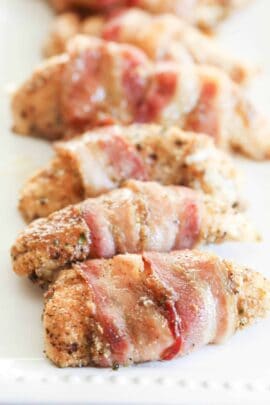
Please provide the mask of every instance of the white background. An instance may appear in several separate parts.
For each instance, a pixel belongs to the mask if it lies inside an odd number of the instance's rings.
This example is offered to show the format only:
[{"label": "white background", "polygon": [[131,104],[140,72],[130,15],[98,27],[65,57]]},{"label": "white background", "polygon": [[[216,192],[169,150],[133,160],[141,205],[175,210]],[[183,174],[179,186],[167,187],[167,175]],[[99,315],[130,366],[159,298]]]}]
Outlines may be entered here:
[{"label": "white background", "polygon": [[[41,313],[42,309],[42,293],[29,282],[14,275],[11,270],[9,249],[19,231],[24,225],[16,209],[19,189],[33,171],[48,161],[51,151],[50,145],[35,139],[13,135],[10,130],[11,125],[7,90],[24,80],[41,58],[40,49],[50,25],[52,13],[43,0],[0,0],[0,186],[0,319],[1,323],[0,346],[0,402],[46,402],[50,400],[77,403],[86,401],[120,403],[136,403],[140,401],[155,403],[225,403],[229,401],[242,403],[270,401],[270,319],[262,321],[251,328],[236,335],[225,345],[217,347],[210,346],[185,358],[166,363],[147,364],[117,371],[92,369],[74,370],[60,370],[51,365],[43,356]],[[249,90],[251,95],[270,118],[270,0],[254,0],[252,5],[235,16],[221,28],[219,33],[220,41],[234,54],[248,59],[262,67],[262,72]],[[236,260],[270,276],[269,256],[270,228],[270,163],[255,163],[242,159],[237,159],[237,164],[244,171],[246,195],[250,203],[249,214],[263,235],[264,241],[259,244],[229,244],[211,248],[224,257]]]}]

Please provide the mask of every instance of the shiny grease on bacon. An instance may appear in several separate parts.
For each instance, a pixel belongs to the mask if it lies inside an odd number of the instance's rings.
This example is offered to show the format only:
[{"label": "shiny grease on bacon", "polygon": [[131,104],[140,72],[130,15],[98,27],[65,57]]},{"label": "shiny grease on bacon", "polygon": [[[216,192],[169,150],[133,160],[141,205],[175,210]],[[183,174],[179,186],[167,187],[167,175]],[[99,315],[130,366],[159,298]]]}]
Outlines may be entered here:
[{"label": "shiny grease on bacon", "polygon": [[237,172],[229,158],[224,152],[216,148],[211,138],[203,135],[182,131],[175,126],[167,129],[156,125],[142,124],[125,127],[115,126],[102,128],[90,131],[81,136],[68,141],[55,144],[56,157],[45,167],[28,180],[21,193],[19,207],[25,219],[29,221],[39,217],[43,217],[70,204],[74,204],[86,198],[94,197],[118,187],[126,180],[131,179],[157,181],[165,185],[184,185],[218,198],[236,208],[242,208],[244,204],[240,196],[239,177]]},{"label": "shiny grease on bacon", "polygon": [[182,0],[49,0],[56,9],[58,11],[65,11],[76,7],[93,11],[105,12],[120,7],[138,7],[154,14],[171,13],[177,15],[190,23],[194,24],[207,31],[212,30],[221,21],[236,10],[249,3],[250,0]]},{"label": "shiny grease on bacon", "polygon": [[215,66],[228,73],[234,81],[241,83],[245,83],[250,77],[254,73],[255,69],[228,54],[220,48],[213,38],[209,38],[176,16],[170,15],[162,15],[154,16],[141,10],[132,8],[124,11],[118,14],[114,14],[110,17],[98,16],[92,16],[81,18],[79,14],[73,13],[66,13],[56,18],[51,34],[45,48],[45,55],[48,57],[66,52],[68,41],[73,38],[76,34],[82,34],[100,37],[104,39],[121,43],[127,43],[139,47],[147,54],[149,58],[157,61],[164,60],[172,60],[181,63],[187,63],[206,64]]},{"label": "shiny grease on bacon", "polygon": [[11,251],[14,271],[19,275],[37,278],[42,281],[49,281],[53,279],[56,273],[60,268],[77,261],[83,261],[88,258],[111,257],[119,253],[139,253],[145,251],[160,251],[164,252],[180,249],[191,248],[204,243],[219,243],[227,241],[253,241],[258,240],[258,235],[242,213],[237,212],[221,201],[184,187],[170,186],[163,186],[154,182],[141,182],[130,179],[122,188],[114,190],[99,197],[87,200],[77,205],[68,207],[52,214],[47,218],[36,220],[21,233],[15,242]]},{"label": "shiny grease on bacon", "polygon": [[20,133],[54,139],[72,136],[97,126],[119,123],[127,125],[135,122],[144,123],[158,123],[164,125],[176,125],[184,129],[205,133],[213,137],[217,145],[222,148],[236,150],[254,159],[267,159],[270,155],[270,123],[258,113],[238,86],[229,79],[225,73],[213,67],[183,65],[171,62],[152,63],[142,51],[130,45],[112,43],[95,38],[80,36],[71,41],[68,53],[51,59],[39,67],[28,81],[15,93],[12,104],[13,112],[14,130]]},{"label": "shiny grease on bacon", "polygon": [[253,323],[256,318],[265,316],[270,308],[270,283],[261,275],[250,270],[220,259],[212,254],[190,250],[165,254],[153,252],[140,255],[120,255],[108,260],[93,260],[78,264],[67,270],[62,270],[46,294],[43,320],[45,339],[45,353],[58,367],[85,366],[113,367],[149,361],[166,360],[185,355],[209,343],[221,343],[240,329]]}]

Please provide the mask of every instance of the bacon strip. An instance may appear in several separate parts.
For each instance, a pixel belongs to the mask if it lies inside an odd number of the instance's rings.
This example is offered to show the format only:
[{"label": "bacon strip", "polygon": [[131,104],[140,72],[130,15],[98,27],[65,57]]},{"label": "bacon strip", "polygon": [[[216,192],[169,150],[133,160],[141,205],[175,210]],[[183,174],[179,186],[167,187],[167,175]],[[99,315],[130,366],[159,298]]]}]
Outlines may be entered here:
[{"label": "bacon strip", "polygon": [[[145,253],[140,260],[132,261],[133,257],[129,255],[125,261],[121,256],[112,260],[112,268],[104,266],[104,261],[89,261],[77,266],[79,272],[87,282],[90,288],[95,291],[93,297],[96,306],[95,315],[95,321],[99,323],[103,330],[103,337],[108,344],[110,355],[106,356],[107,364],[99,361],[98,365],[112,366],[114,362],[125,364],[139,360],[133,358],[133,352],[140,352],[141,348],[136,347],[137,341],[134,337],[140,330],[140,326],[135,328],[133,323],[141,323],[141,317],[145,311],[150,319],[145,318],[143,337],[144,343],[148,337],[151,344],[152,335],[148,332],[152,319],[160,320],[156,327],[157,336],[164,328],[165,336],[170,335],[171,339],[161,348],[157,345],[159,352],[155,353],[156,359],[168,360],[191,351],[214,340],[215,331],[213,327],[215,318],[219,316],[215,309],[215,296],[210,300],[206,285],[199,282],[194,283],[194,275],[198,270],[198,263],[193,270],[191,276],[187,270],[191,260],[193,265],[196,254],[184,255],[178,252],[167,255],[156,253]],[[131,321],[128,309],[135,310],[141,302],[140,319],[136,319],[136,313]],[[128,284],[130,291],[122,296],[122,292]],[[209,325],[212,326],[211,335],[206,336],[205,331],[209,329]],[[224,292],[225,286],[220,282],[218,286],[220,290]],[[208,257],[207,265],[211,266],[211,262]],[[129,346],[128,342],[133,342],[134,347]],[[119,354],[119,344],[123,350]],[[137,267],[135,274],[134,270],[135,264]],[[166,329],[164,323],[164,319],[167,325]],[[227,310],[232,312],[232,307]],[[233,301],[232,306],[236,306]]]},{"label": "bacon strip", "polygon": [[[185,113],[191,112],[196,104],[197,92],[199,95],[199,83],[194,72],[190,68],[188,75],[195,78],[190,81],[197,84],[193,86],[194,94],[190,96],[190,85],[177,73],[176,66],[169,64],[163,64],[152,70],[150,63],[143,54],[134,48],[127,45],[118,45],[90,39],[91,47],[84,50],[78,55],[76,50],[67,66],[63,80],[61,103],[61,109],[64,121],[71,127],[87,128],[110,122],[122,122],[126,124],[134,122],[160,122],[170,119],[171,112],[166,118],[166,110],[171,104],[176,102],[185,104]],[[180,110],[176,116],[179,121],[183,120],[184,111]],[[178,87],[182,85],[181,91],[178,95]],[[94,70],[93,65],[98,66],[98,70]],[[183,75],[187,75],[187,71],[183,70]],[[171,84],[167,91],[167,83]]]},{"label": "bacon strip", "polygon": [[[72,136],[88,129],[113,123],[130,124],[135,122],[158,123],[165,125],[176,125],[187,130],[192,129],[199,131],[203,130],[215,139],[216,144],[225,149],[236,150],[255,159],[267,159],[270,154],[270,126],[268,121],[262,117],[246,99],[240,88],[235,84],[221,71],[210,66],[190,66],[167,62],[153,63],[138,49],[129,45],[118,44],[87,37],[78,37],[71,42],[68,54],[52,60],[34,74],[32,79],[14,94],[13,105],[15,130],[46,137],[58,137],[61,130],[63,136]],[[203,115],[208,117],[207,123]],[[60,67],[56,69],[58,62]]]},{"label": "bacon strip", "polygon": [[218,93],[218,85],[214,80],[213,82],[209,81],[204,83],[196,108],[193,111],[189,116],[186,123],[186,127],[195,132],[200,132],[210,134],[214,139],[220,131],[219,125],[220,125],[219,117],[219,113],[217,110],[218,105],[217,101]]},{"label": "bacon strip", "polygon": [[[205,291],[205,287],[197,276],[200,267],[197,262],[195,265],[196,254],[186,252],[184,253],[171,253],[169,256],[155,253],[144,253],[143,258],[154,278],[171,290],[172,297],[171,302],[181,323],[179,327],[182,344],[179,349],[183,352],[189,352],[201,345],[211,342],[215,335],[215,331],[216,319],[215,298],[211,297],[208,291]],[[168,350],[167,354],[172,358],[178,354],[173,347]],[[206,265],[210,265],[209,257]],[[199,265],[204,265],[203,261]]]},{"label": "bacon strip", "polygon": [[[203,252],[186,250],[167,254],[154,252],[137,255],[121,255],[109,260],[93,260],[82,263],[60,273],[56,282],[50,288],[47,294],[44,313],[44,326],[46,330],[45,347],[47,356],[58,365],[65,366],[92,365],[103,367],[114,367],[147,361],[168,360],[185,355],[209,343],[217,343],[228,338],[242,325],[243,319],[249,324],[259,316],[264,316],[270,308],[270,284],[261,275],[222,260],[212,254]],[[70,329],[74,332],[70,338]]]},{"label": "bacon strip", "polygon": [[[91,241],[91,257],[110,257],[117,253],[125,251],[134,252],[149,250],[157,251],[162,250],[168,251],[175,249],[191,248],[197,243],[200,234],[202,210],[200,198],[192,190],[176,187],[161,188],[157,183],[149,183],[129,182],[127,190],[118,191],[115,199],[116,205],[112,211],[111,206],[111,200],[104,195],[102,204],[89,200],[82,204],[82,215],[90,229]],[[164,212],[166,212],[166,220],[164,221]]]},{"label": "bacon strip", "polygon": [[63,143],[56,144],[56,149],[59,154],[70,157],[75,162],[82,179],[86,196],[96,196],[119,186],[123,180],[133,178],[139,180],[148,180],[147,169],[145,163],[135,147],[120,133],[123,131],[116,127],[110,127],[101,135],[97,132],[90,133],[80,140],[78,139]]},{"label": "bacon strip", "polygon": [[[124,364],[129,356],[131,342],[126,330],[126,325],[123,316],[119,310],[118,306],[114,304],[112,299],[113,297],[108,290],[108,287],[113,290],[112,284],[106,285],[104,278],[109,278],[109,275],[105,275],[102,266],[93,260],[92,262],[85,263],[78,267],[79,271],[87,281],[93,295],[93,300],[96,306],[95,317],[96,321],[102,329],[104,334],[104,338],[108,345],[111,353],[111,357],[109,360],[102,352],[99,359],[100,364],[105,367],[115,362]],[[119,274],[118,277],[123,275]]]},{"label": "bacon strip", "polygon": [[[149,353],[154,355],[156,351],[159,351],[171,344],[172,339],[170,330],[166,330],[166,325],[163,331],[160,329],[161,323],[165,321],[157,309],[159,304],[152,301],[150,305],[145,305],[144,299],[151,299],[148,295],[148,289],[143,283],[144,276],[142,262],[138,259],[133,262],[129,260],[117,260],[116,256],[115,261],[117,266],[111,268],[105,268],[100,261],[93,260],[77,266],[78,271],[87,282],[90,289],[95,291],[94,296],[94,301],[96,306],[95,315],[95,322],[99,324],[104,333],[98,333],[98,339],[105,341],[106,349],[101,351],[101,355],[94,354],[94,360],[97,365],[107,366],[111,366],[116,363],[121,364],[129,364],[133,359],[137,362],[142,358],[148,359]],[[144,332],[147,327],[147,333]]]}]

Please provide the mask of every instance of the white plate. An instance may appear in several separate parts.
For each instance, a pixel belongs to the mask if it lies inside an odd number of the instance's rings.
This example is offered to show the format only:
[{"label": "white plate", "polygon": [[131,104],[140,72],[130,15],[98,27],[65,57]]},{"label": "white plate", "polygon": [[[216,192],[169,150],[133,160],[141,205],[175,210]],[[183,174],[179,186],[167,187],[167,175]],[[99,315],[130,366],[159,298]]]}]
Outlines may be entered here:
[{"label": "white plate", "polygon": [[[45,2],[37,0],[0,0],[0,7],[0,90],[1,94],[0,103],[1,142],[0,155],[1,206],[0,215],[1,232],[0,259],[1,263],[0,296],[1,341],[0,348],[0,403],[13,402],[17,403],[46,402],[83,403],[87,402],[102,403],[176,403],[180,404],[199,403],[261,403],[270,401],[270,319],[261,322],[249,329],[238,334],[222,347],[209,346],[185,358],[166,363],[147,364],[113,371],[90,368],[61,370],[53,366],[43,357],[42,328],[41,320],[42,304],[42,293],[26,280],[20,279],[11,272],[9,249],[18,232],[24,225],[16,209],[18,191],[25,179],[37,168],[46,162],[51,154],[50,146],[42,141],[13,135],[10,131],[9,105],[6,90],[14,83],[20,83],[31,71],[40,58],[40,47],[48,31],[52,15]],[[270,51],[269,47],[270,29],[270,0],[257,0],[248,8],[234,17],[222,27],[220,34],[221,40],[232,51],[262,65],[265,71],[251,89],[252,95],[265,111],[270,113]],[[257,164],[242,159],[236,162],[244,168],[246,179],[246,192],[250,202],[250,214],[264,235],[264,243],[251,245],[231,244],[212,248],[225,257],[252,266],[270,277],[269,258],[270,226],[270,163]]]}]

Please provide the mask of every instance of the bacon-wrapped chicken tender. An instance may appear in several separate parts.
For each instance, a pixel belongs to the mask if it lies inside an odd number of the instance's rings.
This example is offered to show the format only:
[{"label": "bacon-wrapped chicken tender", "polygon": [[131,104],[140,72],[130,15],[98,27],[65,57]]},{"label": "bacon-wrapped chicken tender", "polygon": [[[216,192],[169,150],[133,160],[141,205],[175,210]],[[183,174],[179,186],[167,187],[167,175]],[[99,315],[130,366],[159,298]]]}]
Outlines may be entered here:
[{"label": "bacon-wrapped chicken tender", "polygon": [[141,182],[130,179],[123,188],[114,190],[99,197],[86,200],[78,205],[71,206],[52,214],[46,219],[39,219],[33,222],[18,238],[12,248],[13,268],[16,273],[40,278],[42,280],[52,280],[56,270],[73,262],[86,260],[88,258],[107,258],[119,253],[136,253],[146,251],[158,251],[165,252],[179,249],[192,248],[201,243],[217,243],[229,240],[246,240],[253,241],[258,239],[258,235],[243,215],[230,208],[220,200],[216,200],[188,188],[177,186],[164,186],[154,182]]},{"label": "bacon-wrapped chicken tender", "polygon": [[228,156],[214,146],[213,140],[206,136],[182,131],[175,127],[166,129],[156,125],[140,124],[126,127],[118,126],[107,127],[90,131],[79,137],[72,140],[55,144],[56,157],[43,169],[33,176],[26,184],[22,191],[19,206],[24,218],[28,221],[45,216],[70,204],[74,204],[88,197],[94,197],[120,186],[125,180],[132,179],[158,181],[165,185],[183,185],[196,189],[220,199],[233,207],[243,208],[243,203],[240,195],[239,176]]},{"label": "bacon-wrapped chicken tender", "polygon": [[120,7],[138,7],[154,14],[171,13],[176,15],[184,19],[190,23],[195,24],[201,28],[207,30],[211,30],[221,21],[233,12],[247,4],[251,0],[166,0],[50,0],[51,4],[60,12],[74,8],[81,8],[93,11],[105,12]]},{"label": "bacon-wrapped chicken tender", "polygon": [[253,69],[249,66],[232,57],[220,49],[214,40],[204,35],[181,19],[172,15],[164,15],[154,16],[138,9],[129,9],[109,18],[103,17],[91,16],[87,18],[81,19],[79,15],[75,13],[66,13],[56,18],[51,35],[45,49],[46,56],[52,56],[66,51],[68,41],[76,35],[80,33],[99,37],[107,40],[130,44],[141,48],[152,60],[172,60],[181,63],[187,63],[206,64],[215,66],[223,70],[229,74],[233,80],[239,83],[246,82],[254,72],[254,67]]},{"label": "bacon-wrapped chicken tender", "polygon": [[189,250],[164,254],[155,252],[136,255],[131,254],[116,256],[112,259],[91,260],[75,265],[70,269],[61,271],[55,283],[51,285],[46,295],[44,314],[45,354],[59,367],[80,366],[116,367],[149,361],[168,360],[187,354],[209,343],[219,344],[234,334],[236,330],[249,325],[257,318],[265,316],[270,309],[270,283],[261,275],[250,270],[220,259],[212,254]]},{"label": "bacon-wrapped chicken tender", "polygon": [[36,70],[34,74],[15,94],[12,102],[14,126],[14,130],[20,133],[40,136],[50,139],[61,138],[74,135],[97,126],[118,123],[124,124],[139,123],[158,123],[164,125],[176,125],[183,129],[206,133],[214,138],[216,144],[225,149],[234,149],[254,159],[265,159],[270,157],[270,124],[254,108],[237,85],[231,81],[227,75],[214,67],[163,62],[153,63],[138,49],[130,45],[113,43],[94,38],[79,36],[70,43],[69,53],[51,59]]}]

